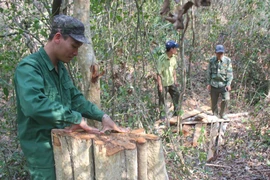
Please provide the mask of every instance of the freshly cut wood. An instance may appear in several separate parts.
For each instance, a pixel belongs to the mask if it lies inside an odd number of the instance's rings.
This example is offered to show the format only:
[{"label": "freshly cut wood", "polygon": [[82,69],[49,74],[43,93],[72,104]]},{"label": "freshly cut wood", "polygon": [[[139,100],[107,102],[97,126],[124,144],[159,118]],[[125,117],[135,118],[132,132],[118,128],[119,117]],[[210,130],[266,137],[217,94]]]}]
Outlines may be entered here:
[{"label": "freshly cut wood", "polygon": [[144,134],[144,130],[137,130],[130,133],[112,133],[108,135],[95,135],[84,132],[77,132],[67,133],[63,130],[55,129],[52,132],[52,137],[56,169],[56,176],[58,180],[62,179],[83,180],[92,180],[96,179],[103,180],[109,180],[113,179],[116,180],[127,179],[131,180],[144,179],[151,179],[164,180],[168,179],[162,146],[161,142],[158,136],[149,134]]},{"label": "freshly cut wood", "polygon": [[147,165],[148,145],[146,142],[147,141],[143,138],[138,138],[137,141],[137,146],[138,152],[137,154],[138,158],[137,156],[138,161],[140,164],[138,166],[138,179],[147,179],[148,175],[147,177]]},{"label": "freshly cut wood", "polygon": [[189,119],[183,120],[182,124],[190,124],[207,123],[207,124],[210,123],[224,122],[237,121],[242,119],[242,118],[248,115],[248,113],[242,113],[230,114],[226,115],[228,116],[228,119],[221,119],[217,117],[212,115],[208,115],[204,113],[202,113],[194,117]]},{"label": "freshly cut wood", "polygon": [[197,108],[197,110],[202,111],[200,112],[205,112],[211,110],[211,107],[209,106],[204,105],[202,106]]},{"label": "freshly cut wood", "polygon": [[191,111],[184,112],[184,115],[182,117],[183,120],[188,118],[191,117],[192,117],[199,114],[207,111],[211,109],[211,107],[207,106],[204,105],[204,106],[199,107]]},{"label": "freshly cut wood", "polygon": [[192,117],[196,115],[201,113],[202,111],[195,109],[191,111],[189,111],[185,113],[184,114],[182,117],[183,120],[188,118],[191,117]]},{"label": "freshly cut wood", "polygon": [[118,137],[114,137],[110,136],[100,136],[97,138],[93,139],[93,149],[94,147],[93,155],[95,168],[94,172],[95,172],[96,179],[117,179],[121,178],[134,180],[138,178],[137,167],[137,153],[136,144],[132,143],[125,137],[120,136]]},{"label": "freshly cut wood", "polygon": [[212,161],[215,157],[216,153],[217,141],[218,134],[219,132],[219,128],[220,124],[218,123],[213,123],[211,126],[210,137],[209,137],[210,139],[208,153],[207,158],[207,162],[208,162]]},{"label": "freshly cut wood", "polygon": [[195,118],[194,120],[197,121],[202,121],[208,118],[208,115],[204,113],[200,113],[202,114],[198,114]]},{"label": "freshly cut wood", "polygon": [[224,137],[225,133],[228,123],[221,122],[220,125],[218,139],[218,144],[217,144],[219,148],[222,144],[223,146],[225,142],[224,138],[226,137]]},{"label": "freshly cut wood", "polygon": [[[182,123],[183,124],[197,124],[204,123],[208,124],[206,123],[222,122],[229,122],[230,120],[231,119],[223,120],[225,119],[220,119],[217,117],[212,115],[208,115],[203,113],[201,114],[200,114],[194,117],[187,119],[183,120]],[[170,124],[176,124],[177,118],[178,117],[172,117],[170,120]]]},{"label": "freshly cut wood", "polygon": [[247,112],[244,112],[240,113],[230,114],[226,115],[229,117],[227,118],[235,119],[243,117],[247,117],[249,113]]},{"label": "freshly cut wood", "polygon": [[218,154],[222,144],[223,146],[225,141],[224,138],[224,136],[228,123],[220,122],[217,123],[214,123],[211,129],[210,141],[209,145],[209,149],[207,158],[207,162],[209,162],[213,160],[216,156],[216,154]]},{"label": "freshly cut wood", "polygon": [[211,123],[224,122],[228,122],[232,120],[228,119],[226,120],[222,119],[219,119],[218,117],[211,115],[201,114],[200,113],[201,117],[205,117],[199,121],[191,120],[186,120],[181,123],[184,124],[198,124],[202,123],[207,124]]},{"label": "freshly cut wood", "polygon": [[[182,117],[182,124],[191,124],[206,123],[223,122],[228,122],[233,120],[234,121],[239,120],[243,117],[247,116],[248,114],[247,112],[241,113],[231,114],[227,114],[228,118],[229,119],[221,119],[215,116],[204,113],[199,113],[198,114],[199,110],[193,110]],[[177,117],[175,116],[169,119],[171,125],[173,125],[177,123]]]},{"label": "freshly cut wood", "polygon": [[93,179],[94,177],[93,165],[90,163],[89,159],[92,158],[92,150],[88,148],[92,147],[92,141],[88,140],[96,136],[89,134],[86,138],[86,136],[80,138],[78,135],[72,136],[67,135],[61,130],[52,130],[52,139],[53,143],[54,155],[56,171],[56,179],[81,179],[79,180],[87,179]]}]

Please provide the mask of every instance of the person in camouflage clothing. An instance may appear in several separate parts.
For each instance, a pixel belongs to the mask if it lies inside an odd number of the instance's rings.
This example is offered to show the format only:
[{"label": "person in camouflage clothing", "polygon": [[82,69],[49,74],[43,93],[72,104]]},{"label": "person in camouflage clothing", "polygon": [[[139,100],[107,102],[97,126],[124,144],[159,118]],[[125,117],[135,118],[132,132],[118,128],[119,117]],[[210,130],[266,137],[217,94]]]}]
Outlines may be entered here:
[{"label": "person in camouflage clothing", "polygon": [[[225,113],[230,96],[229,91],[231,91],[231,85],[233,78],[233,71],[232,66],[231,59],[225,56],[224,54],[225,50],[223,45],[217,45],[215,50],[216,56],[215,56],[211,58],[208,66],[207,75],[207,88],[210,92],[211,100],[211,108],[214,115],[216,116],[221,115],[219,116],[223,119],[227,119],[227,117]],[[221,107],[220,108],[220,113],[218,110],[218,100],[220,93],[222,97]]]}]

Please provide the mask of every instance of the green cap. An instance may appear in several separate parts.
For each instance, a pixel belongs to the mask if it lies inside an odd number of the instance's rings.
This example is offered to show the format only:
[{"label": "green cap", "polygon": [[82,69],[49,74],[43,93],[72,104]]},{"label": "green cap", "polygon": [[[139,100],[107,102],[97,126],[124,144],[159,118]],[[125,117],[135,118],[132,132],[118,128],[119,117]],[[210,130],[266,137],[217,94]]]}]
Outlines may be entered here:
[{"label": "green cap", "polygon": [[65,34],[66,34],[73,38],[74,39],[80,42],[89,44],[89,40],[85,37],[84,32],[85,28],[83,23],[77,19],[73,17],[65,15],[55,15],[52,24],[52,33],[62,32],[60,33]]}]

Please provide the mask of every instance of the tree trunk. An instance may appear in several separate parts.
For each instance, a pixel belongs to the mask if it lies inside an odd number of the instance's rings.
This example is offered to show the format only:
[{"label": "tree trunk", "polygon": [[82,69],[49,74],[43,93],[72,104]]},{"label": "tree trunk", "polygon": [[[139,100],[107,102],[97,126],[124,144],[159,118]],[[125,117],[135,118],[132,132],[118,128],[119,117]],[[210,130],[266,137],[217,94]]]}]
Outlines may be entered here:
[{"label": "tree trunk", "polygon": [[[92,76],[91,68],[95,65],[98,69],[97,61],[95,56],[91,37],[90,24],[90,1],[88,0],[74,0],[74,17],[75,17],[81,21],[85,26],[85,35],[88,39],[90,42],[90,44],[86,44],[82,45],[79,49],[78,55],[77,57],[79,66],[81,70],[83,80],[82,87],[83,93],[87,100],[88,100],[100,107],[100,84],[97,75],[97,78],[95,82],[91,81],[93,77]],[[100,123],[96,121],[88,121],[89,124],[98,128],[101,128],[101,123]]]},{"label": "tree trunk", "polygon": [[77,58],[78,60],[79,66],[81,70],[83,81],[83,85],[82,89],[84,94],[86,98],[92,102],[100,107],[100,85],[98,80],[95,84],[91,82],[92,75],[90,70],[91,66],[97,64],[97,61],[94,53],[92,41],[91,37],[90,24],[90,1],[88,0],[74,0],[74,17],[75,17],[81,21],[85,26],[85,35],[88,39],[90,42],[90,44],[85,44],[80,47],[79,50]]},{"label": "tree trunk", "polygon": [[109,135],[95,135],[84,132],[80,132],[66,133],[62,130],[58,129],[54,129],[52,132],[52,136],[55,162],[56,172],[56,176],[58,180],[66,179],[67,180],[92,180],[96,179],[101,180],[120,180],[124,179],[133,180],[167,180],[168,176],[166,170],[164,156],[161,142],[158,136],[149,134],[145,134],[141,131],[134,131],[130,133],[112,133]]}]

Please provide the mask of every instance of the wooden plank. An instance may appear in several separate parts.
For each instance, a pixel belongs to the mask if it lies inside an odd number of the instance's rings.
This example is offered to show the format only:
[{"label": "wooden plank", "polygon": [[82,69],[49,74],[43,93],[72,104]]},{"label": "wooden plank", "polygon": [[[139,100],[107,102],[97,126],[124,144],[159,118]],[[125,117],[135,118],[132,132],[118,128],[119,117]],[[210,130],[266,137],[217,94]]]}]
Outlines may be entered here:
[{"label": "wooden plank", "polygon": [[244,117],[248,116],[249,113],[247,112],[242,112],[242,113],[228,114],[227,115],[228,118],[235,119],[242,117]]},{"label": "wooden plank", "polygon": [[195,109],[191,111],[189,111],[185,113],[184,114],[182,117],[183,120],[196,115],[200,114],[202,112],[199,110]]},{"label": "wooden plank", "polygon": [[196,109],[202,112],[208,111],[211,110],[211,107],[205,105],[203,106],[199,107]]},{"label": "wooden plank", "polygon": [[177,119],[178,117],[177,116],[173,116],[173,117],[169,119],[170,124],[172,125],[177,124]]},{"label": "wooden plank", "polygon": [[201,120],[203,121],[185,121],[181,123],[184,124],[188,125],[197,124],[201,124],[199,123],[207,124],[214,123],[224,122],[228,122],[232,121],[228,119],[226,120],[222,119],[218,119],[216,120],[210,121],[206,119]]},{"label": "wooden plank", "polygon": [[[183,117],[179,117],[182,118],[182,121],[185,120],[189,119],[187,118],[192,118],[197,115],[200,114],[200,111],[194,110],[191,111],[183,115]],[[175,124],[177,124],[177,118],[179,118],[178,116],[173,116],[173,117],[169,119],[169,123],[172,125]],[[193,118],[192,120],[194,120]],[[189,120],[190,122],[190,119]]]},{"label": "wooden plank", "polygon": [[208,115],[203,113],[201,113],[199,114],[194,117],[194,121],[202,121],[203,119],[207,119]]},{"label": "wooden plank", "polygon": [[221,122],[219,130],[218,141],[218,147],[219,147],[225,143],[224,136],[228,123],[222,122]]},{"label": "wooden plank", "polygon": [[[215,116],[211,115],[210,115],[203,113],[195,114],[198,112],[200,112],[196,110],[195,112],[194,110],[190,113],[186,114],[182,121],[182,124],[190,124],[209,123],[224,122],[228,122],[232,121],[241,120],[241,117],[244,117],[248,115],[248,113],[244,113],[228,114],[228,118],[227,120],[221,119]],[[170,117],[169,121],[171,125],[177,124],[177,116],[175,116],[171,118]],[[185,118],[189,116],[191,117],[187,118]],[[190,116],[193,115],[195,116]]]},{"label": "wooden plank", "polygon": [[210,137],[209,150],[208,148],[207,162],[209,162],[215,158],[216,156],[216,152],[217,138],[219,130],[219,128],[220,124],[218,123],[215,123],[211,124],[211,130],[210,135],[209,139]]}]

